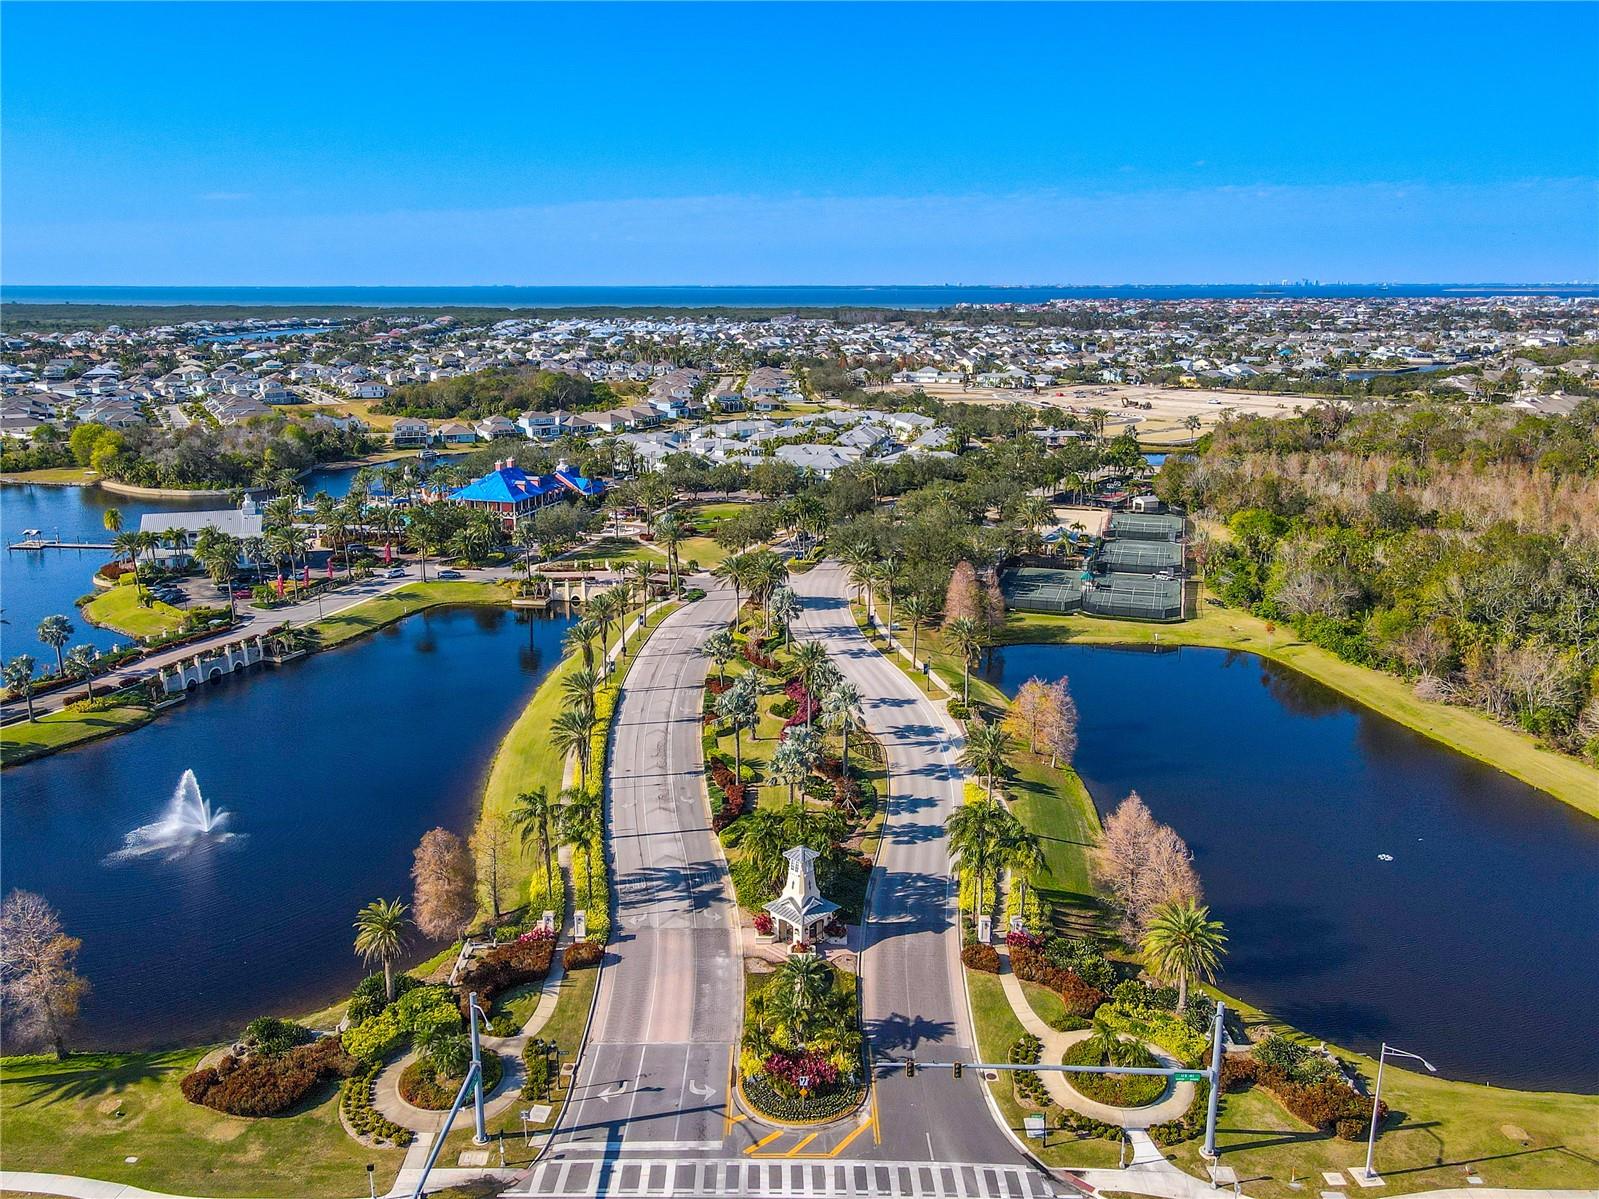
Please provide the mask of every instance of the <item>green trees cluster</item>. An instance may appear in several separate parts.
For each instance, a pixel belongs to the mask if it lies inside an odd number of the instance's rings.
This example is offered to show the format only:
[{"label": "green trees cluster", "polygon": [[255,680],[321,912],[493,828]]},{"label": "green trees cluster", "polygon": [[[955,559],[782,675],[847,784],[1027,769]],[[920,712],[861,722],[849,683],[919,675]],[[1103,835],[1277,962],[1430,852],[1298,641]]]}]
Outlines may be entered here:
[{"label": "green trees cluster", "polygon": [[615,405],[617,397],[605,383],[596,383],[581,375],[546,370],[510,370],[498,369],[471,373],[431,382],[398,385],[373,410],[386,415],[433,419],[477,419],[496,414],[512,417],[523,411],[581,410]]},{"label": "green trees cluster", "polygon": [[1194,556],[1212,590],[1226,603],[1293,626],[1299,634],[1348,660],[1411,678],[1424,697],[1462,703],[1544,738],[1553,746],[1599,759],[1599,640],[1599,401],[1584,401],[1570,417],[1512,414],[1493,409],[1427,406],[1356,413],[1324,406],[1288,420],[1229,419],[1191,455],[1169,458],[1156,483],[1164,497],[1225,521],[1223,533],[1196,541]]}]

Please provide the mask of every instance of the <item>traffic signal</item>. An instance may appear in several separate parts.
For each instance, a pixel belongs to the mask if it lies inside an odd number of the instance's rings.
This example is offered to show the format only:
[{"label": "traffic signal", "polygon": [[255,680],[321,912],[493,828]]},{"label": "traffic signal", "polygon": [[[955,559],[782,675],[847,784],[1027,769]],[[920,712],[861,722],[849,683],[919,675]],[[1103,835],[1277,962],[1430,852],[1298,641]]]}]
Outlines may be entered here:
[{"label": "traffic signal", "polygon": [[961,1079],[963,1072],[963,1063],[957,1061],[953,1063],[952,1071],[954,1079]]},{"label": "traffic signal", "polygon": [[914,1078],[916,1074],[916,1062],[914,1058],[908,1058],[906,1061],[906,1078]]}]

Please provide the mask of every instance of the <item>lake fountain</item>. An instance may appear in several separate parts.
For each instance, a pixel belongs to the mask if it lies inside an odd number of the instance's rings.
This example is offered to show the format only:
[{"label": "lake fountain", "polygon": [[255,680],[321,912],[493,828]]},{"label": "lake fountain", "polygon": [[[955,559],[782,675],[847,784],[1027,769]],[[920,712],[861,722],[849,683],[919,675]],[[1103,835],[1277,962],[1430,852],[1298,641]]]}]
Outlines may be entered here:
[{"label": "lake fountain", "polygon": [[226,810],[214,810],[202,793],[192,769],[185,769],[174,791],[166,811],[160,820],[141,826],[126,834],[123,847],[107,858],[107,864],[152,856],[164,856],[170,861],[203,843],[218,843],[234,839],[235,835],[223,829],[230,815]]}]

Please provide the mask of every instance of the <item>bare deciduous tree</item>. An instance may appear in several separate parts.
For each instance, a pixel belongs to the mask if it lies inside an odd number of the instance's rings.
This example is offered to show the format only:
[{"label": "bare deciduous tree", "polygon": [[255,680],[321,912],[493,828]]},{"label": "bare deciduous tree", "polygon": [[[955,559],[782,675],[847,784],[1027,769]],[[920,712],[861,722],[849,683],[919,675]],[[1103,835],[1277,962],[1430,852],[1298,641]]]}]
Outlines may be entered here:
[{"label": "bare deciduous tree", "polygon": [[476,862],[477,874],[496,919],[502,914],[507,865],[510,861],[513,835],[509,820],[505,815],[486,814],[474,830],[471,845]]},{"label": "bare deciduous tree", "polygon": [[962,560],[956,564],[947,589],[944,610],[944,628],[955,621],[964,618],[982,624],[981,595],[974,566],[969,562]]},{"label": "bare deciduous tree", "polygon": [[1131,944],[1140,941],[1151,914],[1158,905],[1175,900],[1199,900],[1200,889],[1189,849],[1173,829],[1157,823],[1137,793],[1133,791],[1108,817],[1092,861],[1094,874],[1110,893],[1121,914],[1121,931]]},{"label": "bare deciduous tree", "polygon": [[8,1052],[30,1043],[51,1045],[59,1059],[67,1055],[67,1036],[90,985],[74,971],[81,941],[64,933],[58,913],[40,894],[14,889],[0,906],[0,993]]},{"label": "bare deciduous tree", "polygon": [[460,935],[471,921],[476,909],[476,869],[471,855],[460,837],[442,828],[436,828],[424,834],[414,854],[412,876],[415,885],[413,909],[417,927],[430,938],[452,938]]}]

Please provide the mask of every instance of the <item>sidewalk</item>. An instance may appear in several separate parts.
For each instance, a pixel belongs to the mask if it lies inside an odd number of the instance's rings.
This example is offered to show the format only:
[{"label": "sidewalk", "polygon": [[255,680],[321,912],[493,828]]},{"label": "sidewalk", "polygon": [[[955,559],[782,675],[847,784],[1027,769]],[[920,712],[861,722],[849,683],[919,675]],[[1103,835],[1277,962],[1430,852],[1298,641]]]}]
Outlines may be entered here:
[{"label": "sidewalk", "polygon": [[[1084,1097],[1069,1086],[1065,1075],[1057,1072],[1040,1072],[1040,1077],[1053,1100],[1059,1105],[1106,1123],[1119,1125],[1130,1130],[1139,1130],[1183,1116],[1192,1102],[1195,1090],[1194,1083],[1169,1084],[1166,1092],[1157,1103],[1137,1108],[1113,1107]],[[1024,1029],[1042,1042],[1040,1061],[1046,1064],[1058,1064],[1067,1048],[1091,1036],[1091,1030],[1059,1031],[1046,1024],[1031,1007],[1020,981],[1011,970],[1008,947],[999,945],[1000,981],[1009,1004]],[[1148,1046],[1163,1066],[1176,1066],[1181,1064],[1153,1046]]]}]

